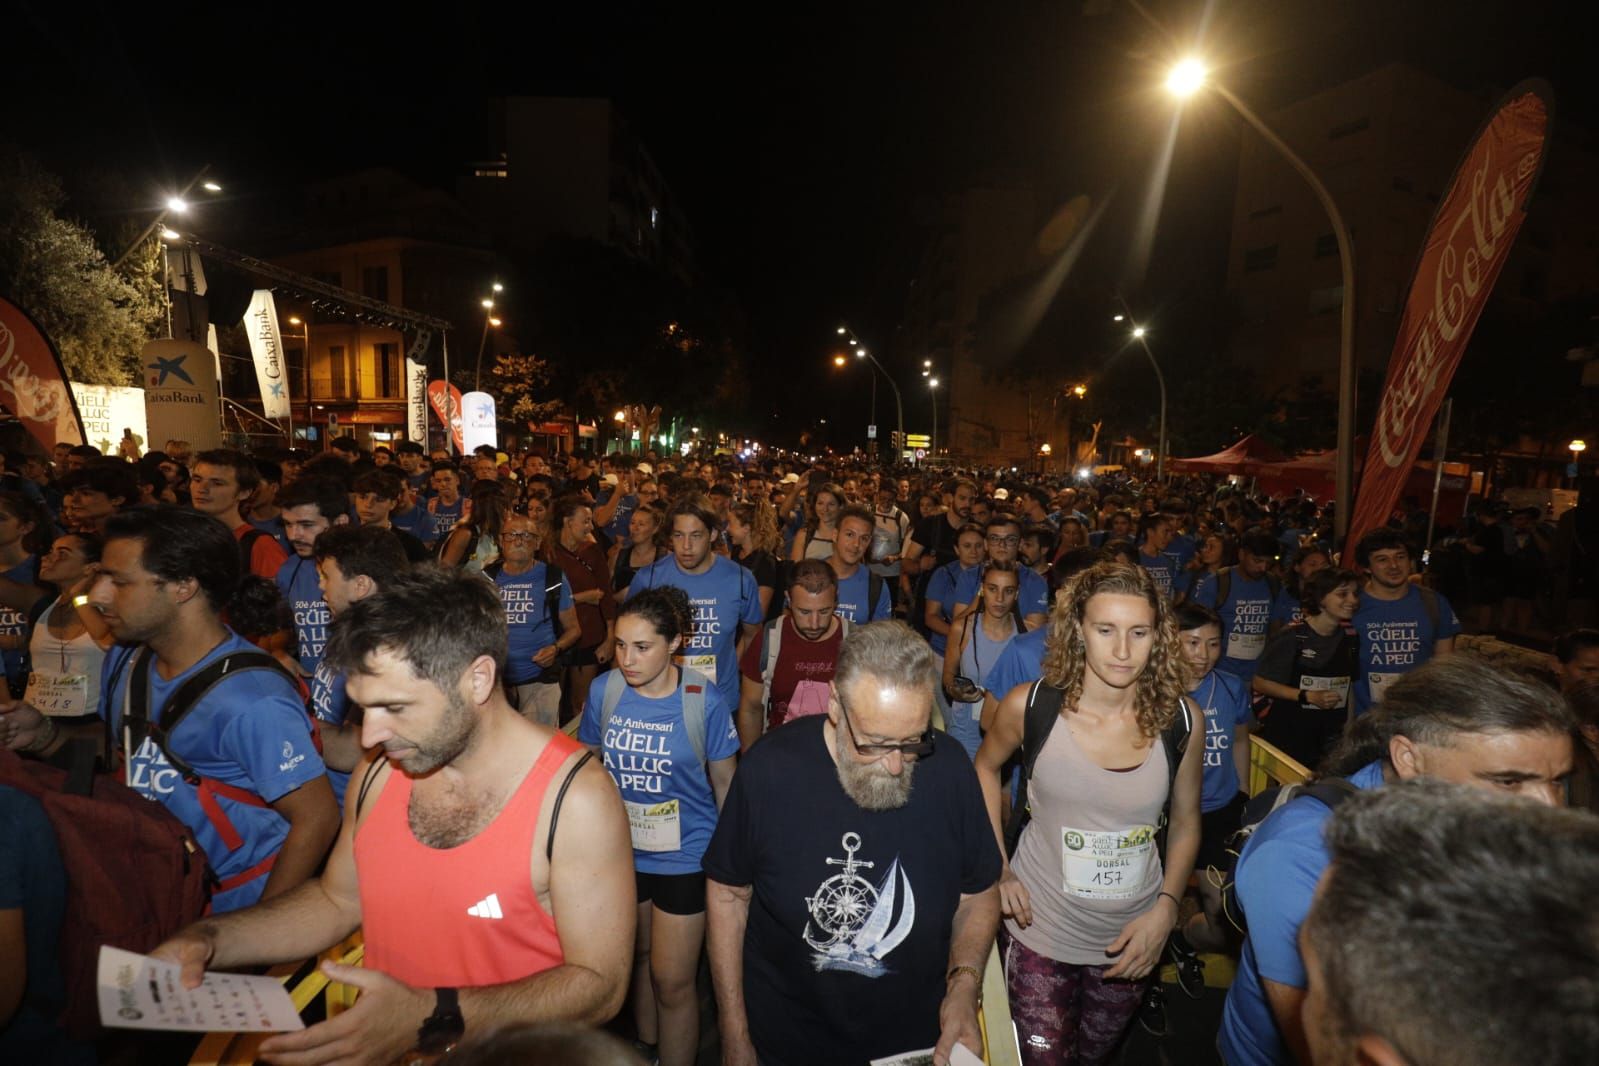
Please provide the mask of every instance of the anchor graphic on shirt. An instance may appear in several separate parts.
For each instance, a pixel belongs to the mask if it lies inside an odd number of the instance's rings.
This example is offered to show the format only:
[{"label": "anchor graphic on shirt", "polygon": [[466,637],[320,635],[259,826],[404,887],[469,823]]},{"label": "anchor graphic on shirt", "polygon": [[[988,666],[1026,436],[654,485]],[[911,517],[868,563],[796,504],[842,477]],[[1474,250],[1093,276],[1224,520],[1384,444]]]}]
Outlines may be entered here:
[{"label": "anchor graphic on shirt", "polygon": [[862,841],[859,835],[849,831],[840,840],[847,857],[826,859],[826,865],[842,866],[842,871],[823,881],[814,895],[805,898],[810,916],[802,937],[815,951],[812,960],[816,970],[844,970],[873,978],[889,971],[882,959],[906,940],[915,923],[915,899],[909,880],[896,856],[881,883],[874,886],[856,871],[874,868],[874,863],[854,859]]}]

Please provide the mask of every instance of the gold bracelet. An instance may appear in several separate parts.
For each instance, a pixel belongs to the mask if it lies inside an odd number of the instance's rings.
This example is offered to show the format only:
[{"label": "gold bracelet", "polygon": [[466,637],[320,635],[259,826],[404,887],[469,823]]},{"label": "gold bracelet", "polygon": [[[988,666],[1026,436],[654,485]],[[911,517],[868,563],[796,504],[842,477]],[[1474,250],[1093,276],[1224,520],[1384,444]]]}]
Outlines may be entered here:
[{"label": "gold bracelet", "polygon": [[980,991],[982,984],[982,973],[976,968],[969,965],[957,965],[949,970],[946,975],[946,984],[950,983],[957,976],[963,973],[971,975]]},{"label": "gold bracelet", "polygon": [[89,603],[89,596],[86,594],[80,594],[71,600],[72,606],[79,608],[86,607]]}]

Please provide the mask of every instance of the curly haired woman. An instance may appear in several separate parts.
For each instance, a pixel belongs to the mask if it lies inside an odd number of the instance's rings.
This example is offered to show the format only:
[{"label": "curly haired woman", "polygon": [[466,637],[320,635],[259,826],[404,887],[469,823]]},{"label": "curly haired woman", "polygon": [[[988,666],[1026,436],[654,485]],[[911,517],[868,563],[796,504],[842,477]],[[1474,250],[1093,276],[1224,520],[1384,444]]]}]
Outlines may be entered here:
[{"label": "curly haired woman", "polygon": [[[1103,562],[1076,576],[1060,593],[1049,624],[1042,678],[1036,686],[1018,686],[1004,697],[975,760],[994,830],[1001,840],[1001,768],[1022,745],[1029,702],[1060,707],[1035,757],[1022,804],[1029,818],[999,883],[1005,926],[1005,970],[1024,1064],[1101,1063],[1109,1058],[1132,1020],[1178,916],[1178,905],[1199,848],[1202,743],[1187,743],[1193,717],[1182,701],[1188,687],[1172,610],[1143,567]],[[1157,839],[1163,826],[1168,834],[1163,856]]]}]

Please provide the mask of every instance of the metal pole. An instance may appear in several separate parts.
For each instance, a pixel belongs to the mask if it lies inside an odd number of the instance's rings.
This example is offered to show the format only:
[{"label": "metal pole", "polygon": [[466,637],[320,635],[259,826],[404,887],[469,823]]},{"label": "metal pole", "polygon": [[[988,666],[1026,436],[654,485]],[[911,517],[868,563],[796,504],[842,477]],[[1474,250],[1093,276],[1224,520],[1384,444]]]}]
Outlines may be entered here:
[{"label": "metal pole", "polygon": [[867,358],[881,371],[893,390],[895,398],[896,409],[897,427],[902,437],[904,433],[904,424],[902,398],[898,385],[878,361],[868,350]]},{"label": "metal pole", "polygon": [[[876,378],[877,374],[874,368],[871,374],[871,423],[874,433],[876,432],[876,413],[875,409],[876,393]],[[878,440],[874,437],[868,440],[868,447],[874,459],[878,456]]]},{"label": "metal pole", "polygon": [[475,390],[481,391],[481,366],[492,315],[492,307],[486,311],[483,329],[476,361],[475,382],[474,386]]},{"label": "metal pole", "polygon": [[448,348],[447,343],[447,330],[440,333],[443,361],[444,404],[445,412],[444,427],[445,449],[447,454],[453,452],[453,424],[455,415],[450,381]]},{"label": "metal pole", "polygon": [[932,432],[930,440],[931,447],[930,449],[932,456],[936,458],[937,452],[937,398],[936,387],[930,387],[930,396],[932,403]]},{"label": "metal pole", "polygon": [[1213,88],[1308,182],[1329,217],[1339,248],[1343,290],[1342,294],[1337,433],[1335,539],[1341,546],[1349,531],[1354,487],[1354,432],[1357,396],[1356,362],[1353,344],[1355,293],[1354,263],[1351,234],[1331,194],[1307,164],[1240,99],[1222,85],[1212,83]]},{"label": "metal pole", "polygon": [[1156,374],[1159,387],[1160,403],[1157,463],[1157,481],[1164,482],[1164,460],[1167,448],[1167,392],[1162,371],[1147,341],[1147,337],[1139,337],[1140,342]]},{"label": "metal pole", "polygon": [[1452,409],[1452,397],[1446,397],[1438,415],[1433,459],[1434,465],[1433,489],[1429,512],[1429,517],[1426,540],[1422,547],[1424,558],[1430,550],[1434,533],[1436,516],[1441,488],[1442,469],[1447,446]]}]

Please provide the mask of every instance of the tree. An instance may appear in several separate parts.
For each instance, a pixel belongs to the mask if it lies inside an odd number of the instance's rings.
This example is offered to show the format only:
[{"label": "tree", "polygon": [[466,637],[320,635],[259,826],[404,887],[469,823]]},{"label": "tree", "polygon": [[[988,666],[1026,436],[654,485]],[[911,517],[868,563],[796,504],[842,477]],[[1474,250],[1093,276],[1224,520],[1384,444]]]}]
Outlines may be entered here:
[{"label": "tree", "polygon": [[112,270],[89,228],[60,216],[65,199],[59,180],[24,152],[0,144],[0,292],[26,310],[56,344],[70,379],[88,383],[134,385],[140,380],[138,361],[142,346],[155,334],[163,316],[159,247],[151,241],[128,258],[121,273]]},{"label": "tree", "polygon": [[495,397],[498,415],[501,420],[522,423],[540,423],[556,416],[562,407],[560,400],[550,399],[552,374],[546,361],[535,356],[511,351],[496,355],[486,390]]}]

